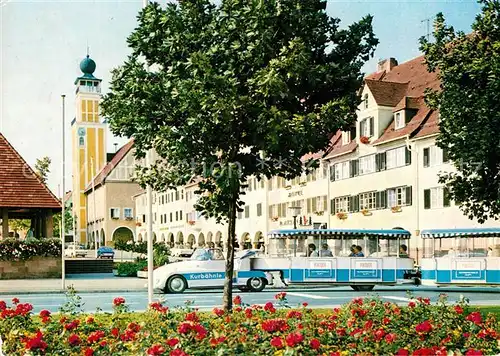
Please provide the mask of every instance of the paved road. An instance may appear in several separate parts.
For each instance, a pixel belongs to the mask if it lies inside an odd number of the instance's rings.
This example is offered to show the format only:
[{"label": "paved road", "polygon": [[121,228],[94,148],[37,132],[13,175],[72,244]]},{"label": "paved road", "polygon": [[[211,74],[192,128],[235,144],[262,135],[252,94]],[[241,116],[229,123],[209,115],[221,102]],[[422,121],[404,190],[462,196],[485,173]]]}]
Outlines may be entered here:
[{"label": "paved road", "polygon": [[[411,291],[414,296],[429,297],[434,303],[441,293],[446,293],[450,302],[458,301],[462,296],[469,299],[472,305],[500,305],[500,288],[462,288],[432,289],[409,286],[407,287],[381,287],[371,292],[356,292],[347,287],[325,288],[298,288],[283,290],[287,292],[288,299],[291,306],[307,302],[311,308],[331,308],[348,302],[354,298],[377,295],[384,300],[401,304],[405,304],[409,301],[407,290]],[[132,310],[137,311],[145,310],[147,306],[147,293],[142,291],[120,293],[116,292],[102,293],[82,293],[83,309],[88,312],[93,312],[98,308],[110,313],[113,298],[117,296],[123,296]],[[178,295],[155,295],[155,300],[164,299],[164,304],[170,307],[183,306],[187,300],[192,301],[192,306],[204,310],[210,310],[216,307],[220,307],[222,303],[222,290],[204,290],[202,291],[191,291]],[[23,302],[31,302],[34,306],[34,312],[38,312],[43,309],[47,309],[53,312],[57,312],[59,307],[67,300],[63,294],[13,294],[0,296],[0,299],[8,301],[13,297],[19,298]],[[259,293],[245,293],[238,291],[234,291],[234,295],[240,295],[245,303],[252,304],[264,304],[269,301],[274,301],[274,295],[281,290],[266,290]]]}]

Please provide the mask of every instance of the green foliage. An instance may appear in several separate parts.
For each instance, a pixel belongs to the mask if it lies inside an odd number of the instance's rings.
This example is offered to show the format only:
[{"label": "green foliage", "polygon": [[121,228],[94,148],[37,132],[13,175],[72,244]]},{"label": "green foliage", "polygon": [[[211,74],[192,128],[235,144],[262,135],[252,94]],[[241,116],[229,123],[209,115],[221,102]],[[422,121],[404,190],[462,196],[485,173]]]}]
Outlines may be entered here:
[{"label": "green foliage", "polygon": [[139,264],[134,262],[124,262],[118,264],[117,272],[119,276],[123,276],[132,277],[137,276],[137,271],[142,270],[140,269],[139,268]]},{"label": "green foliage", "polygon": [[83,307],[85,303],[82,302],[82,296],[78,295],[76,290],[74,289],[73,285],[69,285],[65,293],[66,298],[66,302],[59,307],[58,312],[68,314],[75,315],[84,311]]},{"label": "green foliage", "polygon": [[22,260],[20,261],[28,260],[36,256],[49,257],[61,257],[61,244],[60,240],[54,239],[39,239],[41,240],[33,239],[23,241],[12,239],[0,240],[0,260]]},{"label": "green foliage", "polygon": [[428,42],[425,38],[421,38],[421,48],[425,54],[426,61],[431,71],[437,71],[441,84],[441,91],[427,93],[426,100],[432,108],[440,110],[440,134],[437,141],[438,146],[447,152],[457,171],[440,175],[440,182],[445,184],[450,190],[451,196],[470,219],[476,218],[480,223],[489,218],[498,219],[500,212],[500,121],[500,28],[500,3],[496,1],[482,0],[482,12],[477,17],[472,27],[474,32],[467,34],[457,32],[446,24],[442,14],[438,14],[435,23],[434,42]]},{"label": "green foliage", "polygon": [[[147,241],[140,242],[126,241],[117,240],[115,243],[115,248],[118,250],[137,253],[145,255],[147,254]],[[168,256],[170,256],[170,248],[163,242],[155,242],[153,245],[154,266],[160,266],[165,264],[169,262]]]},{"label": "green foliage", "polygon": [[26,231],[30,229],[31,225],[31,221],[28,219],[9,219],[9,228],[16,233],[20,232],[21,231]]},{"label": "green foliage", "polygon": [[50,173],[50,169],[51,159],[46,156],[36,160],[35,167],[35,172],[42,182],[45,183],[47,182],[48,174]]},{"label": "green foliage", "polygon": [[[66,209],[65,212],[65,233],[68,234],[72,232],[74,228],[73,221],[73,217],[72,213],[70,209]],[[62,213],[58,213],[53,216],[53,233],[54,237],[61,237],[60,230],[61,221]]]},{"label": "green foliage", "polygon": [[[197,192],[200,196],[196,207],[204,216],[228,222],[228,236],[235,236],[236,212],[242,210],[241,196],[248,176],[255,176],[261,179],[278,175],[292,178],[302,173],[304,165],[301,159],[305,154],[322,150],[328,146],[330,135],[340,129],[348,129],[356,120],[355,111],[360,101],[357,92],[362,82],[361,67],[372,54],[378,42],[372,32],[372,17],[368,16],[344,29],[339,29],[339,20],[328,16],[324,10],[325,2],[321,0],[255,0],[251,1],[223,0],[218,7],[207,0],[168,3],[165,8],[154,2],[139,14],[139,27],[127,38],[132,53],[122,66],[114,70],[110,93],[104,97],[102,107],[114,134],[133,138],[137,157],[144,157],[152,147],[161,158],[150,167],[143,167],[136,173],[141,186],[149,184],[159,191],[184,185],[195,176],[201,177]],[[226,276],[233,276],[234,239],[228,240]],[[232,278],[227,277],[225,291],[225,307],[230,308]],[[318,164],[311,160],[309,168]]]}]

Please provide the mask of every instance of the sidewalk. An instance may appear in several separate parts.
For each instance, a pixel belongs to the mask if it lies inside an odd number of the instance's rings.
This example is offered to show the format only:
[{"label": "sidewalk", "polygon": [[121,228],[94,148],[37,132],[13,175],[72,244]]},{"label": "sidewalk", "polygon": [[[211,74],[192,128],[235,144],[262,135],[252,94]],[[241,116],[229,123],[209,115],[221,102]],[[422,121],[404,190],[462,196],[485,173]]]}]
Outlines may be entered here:
[{"label": "sidewalk", "polygon": [[[67,275],[66,280],[66,287],[72,285],[78,293],[120,292],[145,291],[147,290],[146,286],[147,280],[133,277],[116,277],[111,274],[83,274],[79,275]],[[0,280],[0,294],[10,294],[14,293],[19,294],[57,293],[63,292],[61,279],[18,279],[16,280]]]}]

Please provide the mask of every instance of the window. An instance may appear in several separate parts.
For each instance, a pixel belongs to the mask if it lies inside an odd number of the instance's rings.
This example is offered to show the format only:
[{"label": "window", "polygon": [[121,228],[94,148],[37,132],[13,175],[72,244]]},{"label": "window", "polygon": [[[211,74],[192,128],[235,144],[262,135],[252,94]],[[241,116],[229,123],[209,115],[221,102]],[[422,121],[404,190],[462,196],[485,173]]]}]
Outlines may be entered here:
[{"label": "window", "polygon": [[245,206],[244,210],[245,212],[245,218],[249,218],[250,217],[250,213],[249,206]]},{"label": "window", "polygon": [[176,211],[175,214],[175,221],[178,221],[179,215],[178,216],[178,211]]},{"label": "window", "polygon": [[424,153],[423,161],[424,167],[430,167],[440,165],[447,162],[449,160],[446,152],[440,148],[434,145],[423,149],[423,155]]},{"label": "window", "polygon": [[405,127],[404,113],[402,111],[395,113],[395,130],[397,130]]},{"label": "window", "polygon": [[238,219],[242,219],[242,212],[240,211],[238,211]]},{"label": "window", "polygon": [[375,172],[375,155],[369,155],[371,156],[367,156],[359,158],[359,174],[361,175]]},{"label": "window", "polygon": [[364,97],[363,102],[364,100],[364,109],[367,109],[369,104],[368,103],[368,94],[365,94]]},{"label": "window", "polygon": [[79,144],[80,146],[84,146],[85,144],[84,137],[79,137]]},{"label": "window", "polygon": [[359,194],[360,205],[360,209],[362,210],[367,209],[367,210],[371,210],[376,208],[376,192],[366,192],[368,193],[363,193]]},{"label": "window", "polygon": [[386,151],[386,165],[387,169],[389,169],[399,167],[406,165],[406,147],[398,147],[400,148],[393,149]]},{"label": "window", "polygon": [[119,219],[120,217],[120,209],[118,208],[112,208],[111,207],[110,212],[111,219]]},{"label": "window", "polygon": [[133,212],[132,208],[124,208],[124,218],[127,219],[131,219],[129,220],[133,219]]},{"label": "window", "polygon": [[350,143],[351,141],[351,132],[349,131],[343,131],[342,134],[342,145],[346,145]]},{"label": "window", "polygon": [[258,217],[262,216],[262,203],[258,203],[257,206],[257,215]]},{"label": "window", "polygon": [[146,216],[144,213],[142,216],[142,222],[145,223],[146,223]]},{"label": "window", "polygon": [[98,109],[99,104],[98,101],[92,100],[82,100],[81,105],[82,117],[82,121],[93,122],[98,122]]},{"label": "window", "polygon": [[338,180],[345,179],[349,178],[350,174],[350,168],[349,161],[345,161],[347,162],[338,163],[334,165],[334,180]]},{"label": "window", "polygon": [[374,121],[373,117],[372,117],[364,119],[360,123],[360,136],[370,137],[371,136],[374,134]]},{"label": "window", "polygon": [[183,212],[181,211],[179,211],[179,220],[182,220],[183,218]]},{"label": "window", "polygon": [[173,214],[174,213],[170,212],[170,219],[169,219],[171,223],[173,220]]},{"label": "window", "polygon": [[349,210],[349,196],[343,196],[345,197],[340,197],[333,199],[332,200],[333,205],[331,209],[332,213],[335,214],[339,212],[348,212]]},{"label": "window", "polygon": [[424,189],[424,209],[430,209],[448,207],[450,206],[450,202],[449,189],[442,187],[434,187],[436,188]]},{"label": "window", "polygon": [[398,187],[396,188],[392,188],[387,190],[387,204],[389,208],[392,208],[398,206],[412,205],[412,187]]}]

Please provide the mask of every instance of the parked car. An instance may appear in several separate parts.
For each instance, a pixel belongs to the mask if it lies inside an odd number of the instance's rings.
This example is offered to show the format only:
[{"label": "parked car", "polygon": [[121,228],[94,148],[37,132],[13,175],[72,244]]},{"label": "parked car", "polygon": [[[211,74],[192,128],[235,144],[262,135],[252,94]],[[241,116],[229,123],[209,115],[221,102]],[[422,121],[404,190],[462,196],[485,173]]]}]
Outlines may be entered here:
[{"label": "parked car", "polygon": [[87,251],[85,250],[83,245],[72,244],[65,248],[65,254],[64,252],[65,257],[86,257],[87,253]]},{"label": "parked car", "polygon": [[111,247],[103,246],[97,250],[97,258],[106,258],[113,259],[115,254],[113,249]]}]

